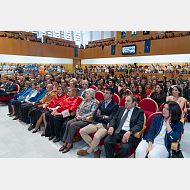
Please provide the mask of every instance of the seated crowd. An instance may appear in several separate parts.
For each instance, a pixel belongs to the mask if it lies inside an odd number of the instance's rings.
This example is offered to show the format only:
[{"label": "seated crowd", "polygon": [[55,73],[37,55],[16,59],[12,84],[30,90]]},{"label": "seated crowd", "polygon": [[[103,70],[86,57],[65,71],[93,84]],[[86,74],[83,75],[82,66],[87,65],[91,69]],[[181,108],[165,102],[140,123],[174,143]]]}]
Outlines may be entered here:
[{"label": "seated crowd", "polygon": [[88,71],[93,72],[108,72],[111,74],[115,72],[126,72],[126,74],[131,73],[157,73],[176,74],[190,74],[190,67],[187,62],[186,64],[182,66],[178,64],[172,65],[170,62],[167,67],[164,63],[162,66],[157,63],[155,66],[152,63],[150,66],[146,65],[144,67],[141,65],[138,66],[129,64],[120,65],[116,64],[115,66],[111,65],[111,66],[107,64],[107,66],[105,65],[98,65],[94,66],[90,65],[87,69]]},{"label": "seated crowd", "polygon": [[[130,39],[123,40],[125,39],[120,39],[115,41],[115,40],[116,39],[112,38],[108,40],[104,39],[96,41],[91,41],[93,42],[88,43],[88,45],[85,45],[86,50],[88,48],[102,47],[107,46],[121,44],[125,44],[138,42],[152,40],[164,39],[171,38],[181,37],[185,36],[189,36],[190,34],[190,32],[189,31],[185,32],[176,32],[178,33],[174,32],[177,34],[173,34],[175,33],[171,31],[166,31],[162,36],[158,35],[157,35],[154,37],[153,38],[151,34],[149,38],[141,37],[138,38],[140,39],[134,39],[128,40]],[[170,33],[172,34],[169,34]]]},{"label": "seated crowd", "polygon": [[0,65],[0,75],[6,74],[25,73],[41,73],[58,72],[65,72],[65,67],[53,64],[54,65],[50,64],[43,65],[41,64],[31,64],[33,63],[27,64],[23,64],[25,65],[18,64],[14,65],[13,63],[11,64],[3,63],[1,64]]},{"label": "seated crowd", "polygon": [[[151,76],[147,77],[143,76],[139,77],[138,74],[128,75],[121,75],[118,79],[115,74],[113,76],[105,74],[102,76],[98,73],[87,73],[81,74],[80,72],[75,74],[61,73],[54,73],[51,75],[46,75],[42,78],[40,74],[25,74],[19,73],[1,78],[0,85],[0,97],[14,97],[8,103],[9,117],[13,117],[13,120],[20,120],[30,125],[28,130],[35,134],[44,123],[45,128],[41,136],[47,137],[55,143],[60,141],[64,142],[62,146],[59,150],[63,153],[69,152],[73,147],[73,143],[82,139],[90,146],[85,150],[78,150],[77,156],[84,156],[93,152],[95,158],[100,158],[101,151],[98,146],[104,138],[104,147],[107,158],[125,158],[132,148],[136,147],[136,157],[159,157],[168,158],[171,150],[171,143],[176,142],[180,139],[183,129],[183,124],[180,120],[182,116],[181,112],[189,99],[189,87],[190,77],[185,81],[181,75],[176,78],[167,78],[163,75],[161,79],[157,76]],[[144,110],[137,106],[139,102],[148,98],[153,100],[157,103],[158,107],[163,106],[161,115],[155,115],[148,131],[142,138],[136,138],[135,134],[143,129],[144,123],[146,123],[144,115]],[[119,99],[125,98],[125,106],[119,106],[117,102],[112,98],[117,95]],[[94,97],[98,91],[104,94],[103,98],[100,102]],[[16,86],[19,86],[20,92],[14,93]],[[115,146],[120,143],[117,153],[115,151]]]}]

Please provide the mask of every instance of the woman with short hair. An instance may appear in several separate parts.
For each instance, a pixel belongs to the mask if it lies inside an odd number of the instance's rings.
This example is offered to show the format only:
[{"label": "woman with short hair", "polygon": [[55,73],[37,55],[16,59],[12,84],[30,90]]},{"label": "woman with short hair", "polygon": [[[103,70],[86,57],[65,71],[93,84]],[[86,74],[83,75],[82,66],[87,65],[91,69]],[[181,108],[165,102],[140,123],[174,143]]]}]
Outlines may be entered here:
[{"label": "woman with short hair", "polygon": [[150,127],[148,131],[143,138],[143,139],[139,144],[136,150],[136,158],[146,158],[144,157],[153,158],[168,158],[171,147],[171,143],[173,142],[177,142],[180,138],[183,128],[183,124],[180,120],[181,116],[181,111],[180,107],[178,103],[171,101],[169,101],[164,104],[162,112],[162,115],[155,115],[153,119],[152,120]]}]

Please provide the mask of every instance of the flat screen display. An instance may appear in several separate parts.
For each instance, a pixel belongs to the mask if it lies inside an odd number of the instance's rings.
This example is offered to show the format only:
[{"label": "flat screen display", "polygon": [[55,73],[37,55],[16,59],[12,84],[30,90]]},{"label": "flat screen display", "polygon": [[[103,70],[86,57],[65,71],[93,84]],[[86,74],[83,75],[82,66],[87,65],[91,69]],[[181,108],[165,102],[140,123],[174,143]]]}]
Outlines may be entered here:
[{"label": "flat screen display", "polygon": [[122,55],[135,54],[136,52],[136,45],[130,45],[126,46],[122,46]]}]

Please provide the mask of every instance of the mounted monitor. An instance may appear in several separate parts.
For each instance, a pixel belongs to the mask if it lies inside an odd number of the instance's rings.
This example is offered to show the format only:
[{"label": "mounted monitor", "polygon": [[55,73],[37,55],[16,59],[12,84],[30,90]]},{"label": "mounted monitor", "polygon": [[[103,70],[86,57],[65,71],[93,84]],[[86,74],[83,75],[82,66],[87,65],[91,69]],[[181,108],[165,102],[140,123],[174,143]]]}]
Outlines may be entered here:
[{"label": "mounted monitor", "polygon": [[122,55],[124,55],[135,54],[136,52],[136,45],[128,45],[126,46],[122,46]]}]

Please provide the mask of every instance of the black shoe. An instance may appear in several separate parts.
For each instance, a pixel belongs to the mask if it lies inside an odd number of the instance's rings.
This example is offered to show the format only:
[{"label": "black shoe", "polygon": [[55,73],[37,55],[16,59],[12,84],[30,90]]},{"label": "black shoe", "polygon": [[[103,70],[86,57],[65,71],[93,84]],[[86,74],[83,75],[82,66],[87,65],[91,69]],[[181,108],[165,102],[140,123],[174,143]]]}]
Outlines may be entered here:
[{"label": "black shoe", "polygon": [[17,115],[15,114],[13,115],[9,115],[9,117],[13,117]]},{"label": "black shoe", "polygon": [[46,135],[45,134],[41,134],[42,137]]},{"label": "black shoe", "polygon": [[29,128],[27,129],[30,131],[35,128],[35,125],[31,123]]},{"label": "black shoe", "polygon": [[30,121],[29,121],[27,122],[26,123],[26,124],[30,124]]},{"label": "black shoe", "polygon": [[51,136],[50,135],[49,140],[52,140],[54,137],[55,136]]},{"label": "black shoe", "polygon": [[54,143],[58,142],[62,139],[59,138],[57,138],[53,140]]},{"label": "black shoe", "polygon": [[13,113],[10,113],[6,115],[8,115],[8,116],[12,114]]},{"label": "black shoe", "polygon": [[45,137],[50,137],[52,135],[50,134],[45,134]]},{"label": "black shoe", "polygon": [[39,129],[38,127],[38,129],[33,131],[32,133],[36,133]]},{"label": "black shoe", "polygon": [[18,116],[17,116],[12,120],[17,120],[18,118]]}]

